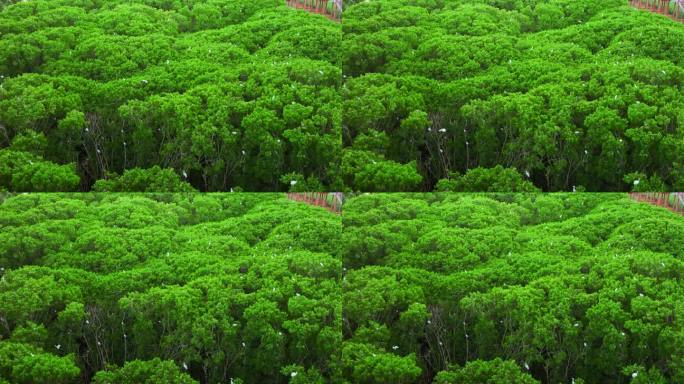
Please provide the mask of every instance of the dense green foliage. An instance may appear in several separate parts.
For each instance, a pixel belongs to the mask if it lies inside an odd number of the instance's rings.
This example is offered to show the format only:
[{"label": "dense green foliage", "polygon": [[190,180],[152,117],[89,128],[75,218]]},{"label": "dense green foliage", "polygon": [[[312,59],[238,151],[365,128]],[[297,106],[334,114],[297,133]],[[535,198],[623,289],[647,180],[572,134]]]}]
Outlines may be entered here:
[{"label": "dense green foliage", "polygon": [[488,195],[435,193],[431,194],[364,194],[347,200],[344,207],[341,257],[346,270],[343,281],[343,373],[353,383],[509,384],[514,383],[684,383],[684,241],[684,217],[661,208],[633,202],[621,194],[494,194]]},{"label": "dense green foliage", "polygon": [[188,192],[194,189],[186,182],[182,181],[178,175],[169,169],[162,169],[157,166],[147,169],[132,169],[124,171],[123,175],[110,174],[107,179],[98,180],[93,187],[93,191],[100,192],[155,192],[159,191],[170,192]]},{"label": "dense green foliage", "polygon": [[[564,191],[684,190],[684,90],[684,27],[666,18],[632,9],[625,0],[383,0],[346,2],[343,26],[320,16],[291,9],[279,0],[118,0],[0,1],[0,190],[21,191],[223,191],[330,190],[383,191]],[[44,144],[38,154],[33,146],[22,146],[28,142]]]},{"label": "dense green foliage", "polygon": [[451,173],[449,179],[443,179],[438,182],[434,188],[438,191],[469,192],[534,192],[538,190],[530,181],[526,180],[514,169],[507,168],[497,165],[496,167],[490,168],[475,168],[469,169],[465,175],[459,175],[458,172]]},{"label": "dense green foliage", "polygon": [[34,132],[27,132],[14,137],[9,147],[0,149],[0,191],[4,189],[20,192],[55,192],[74,191],[79,187],[80,179],[76,173],[74,164],[60,165],[42,159],[47,145],[45,137]]},{"label": "dense green foliage", "polygon": [[[127,169],[149,169],[156,166],[172,172],[198,190],[211,191],[237,189],[256,191],[287,190],[291,184],[280,177],[287,174],[304,178],[332,190],[342,189],[338,173],[341,144],[341,105],[338,89],[342,79],[338,56],[341,35],[339,24],[306,12],[292,10],[279,0],[167,0],[35,0],[0,2],[0,188],[16,191],[54,191],[89,190],[97,180],[124,174]],[[18,137],[34,137],[47,145],[40,156],[7,149]],[[97,189],[137,191],[141,188],[122,186],[120,178],[113,185],[101,184]],[[5,175],[7,167],[12,168],[10,179]]]},{"label": "dense green foliage", "polygon": [[353,190],[432,190],[439,181],[474,168],[512,167],[542,190],[624,191],[632,188],[635,175],[648,182],[638,188],[684,190],[684,38],[684,26],[669,19],[629,7],[625,0],[375,0],[353,2],[345,9],[342,44],[344,147],[342,175]]},{"label": "dense green foliage", "polygon": [[341,262],[337,254],[341,225],[339,217],[323,209],[293,202],[274,194],[151,195],[94,193],[77,195],[35,194],[10,196],[0,203],[0,383],[27,384],[59,384],[91,382],[98,384],[163,383],[273,383],[314,384],[340,381],[339,355],[341,350]]},{"label": "dense green foliage", "polygon": [[92,194],[0,194],[0,378],[14,384],[223,383],[280,383],[303,384],[344,383],[504,384],[565,383],[678,383],[684,381],[684,239],[684,217],[661,208],[633,202],[621,194],[364,194],[347,198],[341,218],[333,213],[273,194]]}]

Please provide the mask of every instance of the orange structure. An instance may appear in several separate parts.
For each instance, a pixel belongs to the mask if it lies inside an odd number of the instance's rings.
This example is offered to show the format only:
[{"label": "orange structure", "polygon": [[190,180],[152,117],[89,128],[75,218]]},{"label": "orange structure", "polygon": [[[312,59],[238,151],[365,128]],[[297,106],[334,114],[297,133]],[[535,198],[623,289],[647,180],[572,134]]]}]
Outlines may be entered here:
[{"label": "orange structure", "polygon": [[326,192],[299,192],[297,193],[287,193],[287,198],[291,200],[300,202],[324,208],[334,213],[339,214],[341,213],[342,207],[344,200],[344,194],[339,192],[330,193]]},{"label": "orange structure", "polygon": [[662,192],[644,192],[640,193],[636,192],[632,192],[629,197],[638,202],[644,202],[665,208],[677,213],[684,215],[684,193],[680,192],[676,193]]},{"label": "orange structure", "polygon": [[670,18],[675,21],[684,22],[684,0],[630,0],[631,5],[637,8],[647,10],[651,12],[661,14]]}]

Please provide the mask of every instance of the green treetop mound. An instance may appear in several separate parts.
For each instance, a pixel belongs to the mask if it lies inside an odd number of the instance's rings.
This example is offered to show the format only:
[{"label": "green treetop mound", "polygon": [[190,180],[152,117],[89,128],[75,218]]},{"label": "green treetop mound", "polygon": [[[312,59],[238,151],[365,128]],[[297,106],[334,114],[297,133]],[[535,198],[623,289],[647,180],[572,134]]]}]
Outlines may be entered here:
[{"label": "green treetop mound", "polygon": [[[445,188],[454,174],[465,174],[471,169],[513,168],[536,187],[545,191],[626,191],[632,187],[631,174],[637,173],[652,186],[652,190],[684,190],[684,152],[682,104],[684,100],[684,26],[665,17],[632,8],[622,0],[542,0],[520,1],[473,0],[373,0],[353,3],[345,9],[342,46],[344,139],[341,175],[353,190],[420,191]],[[372,168],[392,169],[393,178],[378,172],[365,177]]]},{"label": "green treetop mound", "polygon": [[[10,146],[18,136],[41,136],[47,145],[39,158],[29,158],[21,154],[0,154],[11,157],[19,180],[7,181],[0,174],[0,188],[12,191],[57,191],[90,190],[96,181],[125,174],[127,170],[150,170],[159,167],[175,174],[197,191],[227,191],[232,188],[253,191],[280,191],[290,187],[280,177],[290,173],[334,190],[341,190],[341,181],[337,175],[339,166],[341,118],[338,88],[342,77],[339,63],[340,25],[323,17],[291,9],[282,2],[270,0],[155,1],[147,0],[128,1],[33,0],[0,5],[0,152]],[[120,185],[97,186],[99,190],[141,190],[136,186]],[[33,175],[49,168],[60,174],[52,180]],[[152,183],[158,192],[179,190]]]},{"label": "green treetop mound", "polygon": [[431,193],[427,194],[364,194],[345,200],[341,255],[346,271],[343,283],[343,373],[350,382],[377,383],[489,384],[530,383],[680,383],[684,378],[684,350],[679,342],[683,334],[681,298],[684,293],[684,216],[648,204],[636,203],[621,194],[465,194]]},{"label": "green treetop mound", "polygon": [[312,380],[306,383],[340,382],[339,353],[341,349],[341,262],[337,254],[341,225],[339,216],[317,207],[287,200],[282,194],[91,194],[36,194],[8,195],[0,206],[0,377],[10,383],[61,384],[88,383],[105,384],[156,383],[286,383],[294,375]]}]

